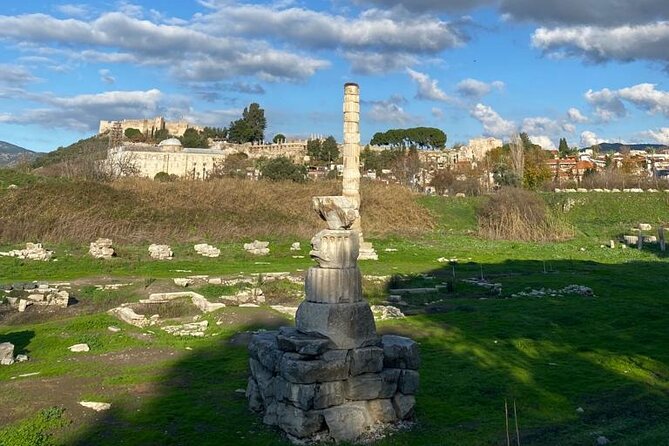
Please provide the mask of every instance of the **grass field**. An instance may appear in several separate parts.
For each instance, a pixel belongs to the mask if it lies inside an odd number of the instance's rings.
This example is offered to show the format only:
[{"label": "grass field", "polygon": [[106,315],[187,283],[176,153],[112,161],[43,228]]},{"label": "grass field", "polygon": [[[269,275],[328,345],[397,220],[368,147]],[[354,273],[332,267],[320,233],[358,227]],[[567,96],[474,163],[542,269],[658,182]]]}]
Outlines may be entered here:
[{"label": "grass field", "polygon": [[[416,237],[394,235],[373,239],[380,261],[360,263],[364,275],[393,275],[392,286],[422,286],[454,280],[454,291],[406,298],[409,318],[377,323],[380,332],[405,334],[419,341],[422,355],[421,382],[414,429],[386,437],[379,445],[506,445],[504,402],[516,403],[521,445],[592,445],[600,435],[617,445],[669,445],[669,292],[669,259],[653,245],[643,250],[601,247],[642,221],[655,225],[669,221],[669,206],[663,194],[577,194],[545,196],[552,207],[561,210],[567,197],[577,200],[563,216],[576,229],[577,237],[564,243],[540,244],[477,239],[475,207],[485,198],[449,199],[430,197],[418,199],[420,205],[430,210],[436,227]],[[283,445],[288,443],[247,410],[244,395],[237,391],[246,385],[248,356],[240,332],[292,323],[286,317],[267,308],[226,308],[204,316],[210,323],[205,338],[177,338],[156,329],[144,330],[123,324],[103,311],[122,302],[135,302],[155,289],[170,289],[170,278],[193,274],[228,275],[283,271],[298,273],[310,266],[306,239],[301,239],[304,259],[294,259],[288,248],[293,239],[270,239],[272,252],[268,257],[249,257],[238,242],[218,243],[224,253],[217,259],[204,259],[191,253],[192,245],[174,245],[176,258],[169,262],[150,261],[144,245],[119,245],[119,257],[109,262],[89,260],[85,245],[54,243],[58,262],[31,263],[0,257],[0,284],[34,280],[71,280],[77,305],[49,313],[0,313],[0,342],[12,341],[31,361],[0,368],[0,445]],[[569,295],[550,297],[510,297],[526,289],[560,289],[572,283],[591,287],[596,297]],[[373,303],[384,299],[390,285],[365,280],[365,294]],[[461,280],[480,277],[502,284],[501,297]],[[112,410],[98,414],[76,404],[83,399],[112,402]],[[114,281],[134,283],[117,291],[96,291],[92,285]],[[68,345],[87,342],[92,351],[77,354],[67,351]],[[202,292],[211,298],[223,290],[208,286]],[[279,287],[268,295],[271,304],[285,290]],[[123,328],[118,334],[108,331],[110,324]],[[450,264],[436,261],[440,257],[459,260]],[[5,243],[0,250],[18,245]]]}]

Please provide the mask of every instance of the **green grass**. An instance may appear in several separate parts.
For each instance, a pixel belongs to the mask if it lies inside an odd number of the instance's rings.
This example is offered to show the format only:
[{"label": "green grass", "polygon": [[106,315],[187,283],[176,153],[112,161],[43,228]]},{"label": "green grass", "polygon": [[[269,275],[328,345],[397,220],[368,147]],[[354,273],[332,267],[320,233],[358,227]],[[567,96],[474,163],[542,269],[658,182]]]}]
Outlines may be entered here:
[{"label": "green grass", "polygon": [[36,415],[15,426],[11,426],[0,430],[0,446],[47,446],[57,444],[52,441],[51,431],[67,424],[63,408],[53,407],[39,411]]},{"label": "green grass", "polygon": [[[421,199],[439,218],[439,227],[423,238],[373,240],[381,260],[360,263],[363,274],[396,276],[388,283],[365,280],[364,294],[373,304],[386,299],[389,286],[424,287],[455,278],[455,291],[408,298],[413,315],[405,319],[378,323],[380,332],[405,334],[419,341],[421,351],[421,388],[417,397],[417,424],[410,432],[399,432],[380,441],[378,445],[505,445],[504,400],[517,405],[521,445],[590,445],[602,434],[618,445],[669,445],[669,337],[667,309],[669,259],[651,246],[643,250],[599,247],[624,225],[669,219],[663,196],[641,202],[632,194],[621,202],[629,211],[611,211],[608,219],[599,215],[615,203],[597,205],[597,194],[572,194],[594,204],[575,206],[566,216],[580,234],[570,242],[546,244],[480,240],[467,232],[475,230],[475,199]],[[79,386],[62,393],[61,399],[99,398],[112,403],[112,409],[97,421],[73,420],[71,425],[53,424],[30,432],[54,432],[53,443],[66,445],[183,444],[288,445],[276,431],[264,427],[259,418],[247,410],[244,395],[235,391],[246,386],[248,353],[243,345],[231,341],[237,332],[259,327],[271,328],[266,319],[270,309],[224,309],[204,317],[209,321],[208,336],[200,339],[172,337],[157,328],[141,329],[126,325],[105,314],[88,314],[0,328],[0,342],[11,341],[32,360],[0,369],[0,407],[9,407],[15,421],[5,429],[18,433],[22,426],[43,425],[38,411],[54,406],[50,400],[28,399],[11,378],[24,373],[41,372],[22,381],[38,387],[40,382],[80,382]],[[191,246],[174,246],[177,257],[168,263],[149,260],[144,247],[120,246],[123,256],[110,262],[89,260],[83,248],[56,246],[59,262],[30,263],[0,257],[0,284],[19,280],[66,279],[94,276],[137,277],[136,286],[113,292],[82,288],[82,303],[103,308],[106,303],[137,299],[143,287],[155,279],[196,274],[228,274],[306,270],[312,261],[292,258],[286,242],[277,241],[268,257],[255,258],[244,253],[239,244],[225,245],[220,259],[205,259],[190,254]],[[571,283],[592,287],[597,297],[566,296],[537,298],[509,296],[526,288],[561,288]],[[301,289],[282,280],[261,285],[270,303]],[[484,289],[460,280],[480,276],[502,284],[502,296],[493,298]],[[195,289],[213,299],[238,288],[205,284]],[[87,341],[93,350],[84,354],[69,353],[67,346]],[[459,259],[453,266],[436,260],[441,257]],[[122,327],[120,334],[107,331],[109,324]],[[67,409],[58,419],[72,419]],[[425,306],[434,299],[442,302]]]}]

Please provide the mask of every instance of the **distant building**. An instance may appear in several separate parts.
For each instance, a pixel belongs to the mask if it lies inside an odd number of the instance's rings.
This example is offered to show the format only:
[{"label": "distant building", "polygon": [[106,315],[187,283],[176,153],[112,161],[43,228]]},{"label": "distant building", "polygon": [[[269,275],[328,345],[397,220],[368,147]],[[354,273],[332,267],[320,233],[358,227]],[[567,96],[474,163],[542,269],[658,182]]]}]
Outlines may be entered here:
[{"label": "distant building", "polygon": [[177,136],[183,136],[184,132],[189,128],[193,128],[200,131],[204,128],[184,121],[167,121],[161,116],[148,119],[125,119],[118,121],[113,121],[101,120],[99,127],[99,135],[111,130],[114,122],[120,122],[124,133],[127,128],[137,129],[145,135],[150,136],[161,130],[166,130],[170,135]]}]

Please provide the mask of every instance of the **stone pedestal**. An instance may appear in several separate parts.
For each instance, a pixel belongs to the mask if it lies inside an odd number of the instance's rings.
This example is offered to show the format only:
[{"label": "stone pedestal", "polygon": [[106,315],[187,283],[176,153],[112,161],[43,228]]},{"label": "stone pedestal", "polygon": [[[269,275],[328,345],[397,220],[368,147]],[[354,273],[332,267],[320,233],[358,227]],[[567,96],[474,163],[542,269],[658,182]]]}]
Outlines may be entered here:
[{"label": "stone pedestal", "polygon": [[[419,379],[419,357],[417,344],[408,338],[377,335],[372,311],[362,295],[362,277],[357,265],[360,252],[360,232],[354,227],[360,216],[354,198],[339,197],[314,197],[313,208],[328,226],[311,240],[312,248],[310,255],[318,265],[309,269],[305,281],[305,300],[297,310],[295,328],[282,328],[278,331],[255,334],[249,344],[250,360],[250,376],[246,393],[252,410],[263,414],[263,423],[280,428],[290,436],[300,439],[318,436],[318,439],[355,442],[378,424],[399,422],[412,416]],[[357,113],[354,106],[344,113]]]}]

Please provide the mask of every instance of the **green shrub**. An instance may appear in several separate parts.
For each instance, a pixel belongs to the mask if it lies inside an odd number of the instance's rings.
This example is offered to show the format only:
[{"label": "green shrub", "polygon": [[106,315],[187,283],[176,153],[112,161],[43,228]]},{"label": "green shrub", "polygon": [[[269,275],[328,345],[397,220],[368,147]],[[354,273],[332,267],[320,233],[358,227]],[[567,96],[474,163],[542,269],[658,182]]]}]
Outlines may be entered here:
[{"label": "green shrub", "polygon": [[292,161],[285,157],[279,157],[270,160],[262,167],[262,177],[274,181],[289,180],[295,182],[304,182],[306,178],[306,166],[294,164]]},{"label": "green shrub", "polygon": [[166,172],[159,172],[154,176],[154,180],[160,182],[173,182],[177,180],[179,178],[174,174],[169,174]]}]

